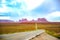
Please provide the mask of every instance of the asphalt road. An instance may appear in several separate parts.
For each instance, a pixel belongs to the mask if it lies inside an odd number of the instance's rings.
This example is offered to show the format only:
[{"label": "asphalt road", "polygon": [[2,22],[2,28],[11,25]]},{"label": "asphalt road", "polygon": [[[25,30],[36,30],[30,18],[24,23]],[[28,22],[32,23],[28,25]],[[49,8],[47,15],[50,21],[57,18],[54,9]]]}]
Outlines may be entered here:
[{"label": "asphalt road", "polygon": [[28,40],[36,36],[37,35],[41,34],[45,32],[45,30],[36,30],[34,31],[26,32],[22,32],[10,34],[6,34],[0,35],[0,40]]}]

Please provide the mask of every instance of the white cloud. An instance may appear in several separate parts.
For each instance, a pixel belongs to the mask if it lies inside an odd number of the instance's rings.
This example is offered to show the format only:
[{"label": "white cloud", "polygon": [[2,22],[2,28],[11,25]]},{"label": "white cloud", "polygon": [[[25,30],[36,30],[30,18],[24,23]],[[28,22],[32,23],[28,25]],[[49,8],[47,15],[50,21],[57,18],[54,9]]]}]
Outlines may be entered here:
[{"label": "white cloud", "polygon": [[2,0],[2,3],[5,3],[5,0]]},{"label": "white cloud", "polygon": [[[8,4],[16,4],[16,2],[19,2],[20,3],[21,1],[22,5],[21,7],[23,8],[20,9],[8,7],[6,6],[6,2],[7,1],[3,0],[2,5],[1,9],[0,7],[0,12],[6,13],[4,12],[8,13],[6,12],[13,12],[11,13],[16,12],[21,18],[26,18],[30,20],[34,18],[31,16],[30,15],[30,10],[31,10],[37,7],[38,6],[39,6],[45,1],[43,0],[14,0],[10,3]],[[2,18],[5,19],[12,19],[8,17],[0,17],[1,20]],[[25,12],[27,13],[25,14],[29,16],[25,16],[24,17],[24,13],[22,14],[22,12]],[[22,17],[19,15],[23,15],[23,17]]]},{"label": "white cloud", "polygon": [[13,11],[13,9],[8,7],[7,7],[5,3],[3,4],[2,2],[2,7],[0,8],[0,12],[9,12]]},{"label": "white cloud", "polygon": [[26,4],[27,8],[27,10],[31,10],[42,4],[44,1],[45,0],[24,0]]},{"label": "white cloud", "polygon": [[3,16],[4,17],[0,16],[0,20],[11,20],[15,22],[19,21],[17,20],[15,20],[8,16],[9,17]]},{"label": "white cloud", "polygon": [[49,13],[46,17],[48,18],[49,17],[59,17],[60,15],[60,11],[56,11],[56,12]]},{"label": "white cloud", "polygon": [[49,15],[56,17],[60,16],[60,12],[58,11],[52,13]]},{"label": "white cloud", "polygon": [[60,20],[56,20],[56,18],[54,21],[54,18],[60,17],[60,11],[57,11],[50,13],[46,16],[44,17],[46,18],[50,21],[57,22],[59,21],[60,23]]},{"label": "white cloud", "polygon": [[1,9],[0,7],[0,12],[9,12],[10,10],[6,8],[8,7],[2,7]]},{"label": "white cloud", "polygon": [[6,20],[4,19],[10,20],[8,19],[12,20],[11,19],[10,17],[4,17],[6,16],[1,17],[0,15],[0,20],[3,20],[1,19]]},{"label": "white cloud", "polygon": [[[26,11],[31,10],[42,4],[44,1],[45,0],[14,0],[10,3],[8,4],[16,4],[16,2],[18,2],[22,4],[21,8],[22,6],[22,9],[19,9],[24,11],[28,10]],[[5,12],[12,11],[13,8],[10,8],[6,6],[6,0],[3,0],[2,3],[2,8],[0,8],[0,12]],[[15,10],[15,9],[14,8],[14,10]]]}]

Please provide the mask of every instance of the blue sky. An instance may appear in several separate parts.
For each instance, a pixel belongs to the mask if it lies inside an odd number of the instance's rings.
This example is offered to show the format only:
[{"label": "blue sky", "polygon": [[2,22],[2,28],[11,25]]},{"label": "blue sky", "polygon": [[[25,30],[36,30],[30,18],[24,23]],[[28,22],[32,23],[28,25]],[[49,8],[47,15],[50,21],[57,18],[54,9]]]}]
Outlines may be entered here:
[{"label": "blue sky", "polygon": [[0,0],[0,20],[3,19],[3,20],[6,19],[11,20],[18,21],[19,19],[26,18],[29,20],[35,19],[36,20],[38,18],[46,18],[47,20],[57,22],[57,21],[60,22],[60,1],[58,0]]}]

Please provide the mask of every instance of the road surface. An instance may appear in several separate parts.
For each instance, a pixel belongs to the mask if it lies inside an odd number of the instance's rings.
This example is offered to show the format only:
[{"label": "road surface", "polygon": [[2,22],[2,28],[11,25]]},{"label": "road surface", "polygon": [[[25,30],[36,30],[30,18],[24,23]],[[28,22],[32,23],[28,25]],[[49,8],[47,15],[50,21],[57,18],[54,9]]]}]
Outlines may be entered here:
[{"label": "road surface", "polygon": [[34,30],[36,31],[24,32],[16,33],[10,34],[6,34],[0,35],[0,40],[28,40],[36,36],[37,35],[41,34],[45,32],[45,30]]}]

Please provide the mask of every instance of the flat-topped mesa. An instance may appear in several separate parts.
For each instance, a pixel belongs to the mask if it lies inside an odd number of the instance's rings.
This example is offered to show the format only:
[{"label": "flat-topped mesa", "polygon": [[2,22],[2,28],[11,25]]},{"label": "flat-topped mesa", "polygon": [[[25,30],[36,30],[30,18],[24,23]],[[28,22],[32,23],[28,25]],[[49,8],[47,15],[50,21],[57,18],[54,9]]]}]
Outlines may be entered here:
[{"label": "flat-topped mesa", "polygon": [[[36,20],[33,19],[31,20],[30,21],[25,18],[21,19],[17,22],[24,23],[35,23],[35,22],[39,23],[42,22],[40,23],[49,22],[44,18],[39,18]],[[15,21],[9,20],[0,20],[0,22],[13,22]]]},{"label": "flat-topped mesa", "polygon": [[13,22],[15,21],[9,20],[0,20],[0,22]]},{"label": "flat-topped mesa", "polygon": [[19,22],[27,22],[29,21],[25,18],[26,19],[19,20]]},{"label": "flat-topped mesa", "polygon": [[37,22],[49,22],[44,18],[39,18],[38,17]]},{"label": "flat-topped mesa", "polygon": [[37,18],[39,19],[35,20],[34,19],[29,22],[43,22],[41,23],[45,22],[49,22],[44,18]]}]

